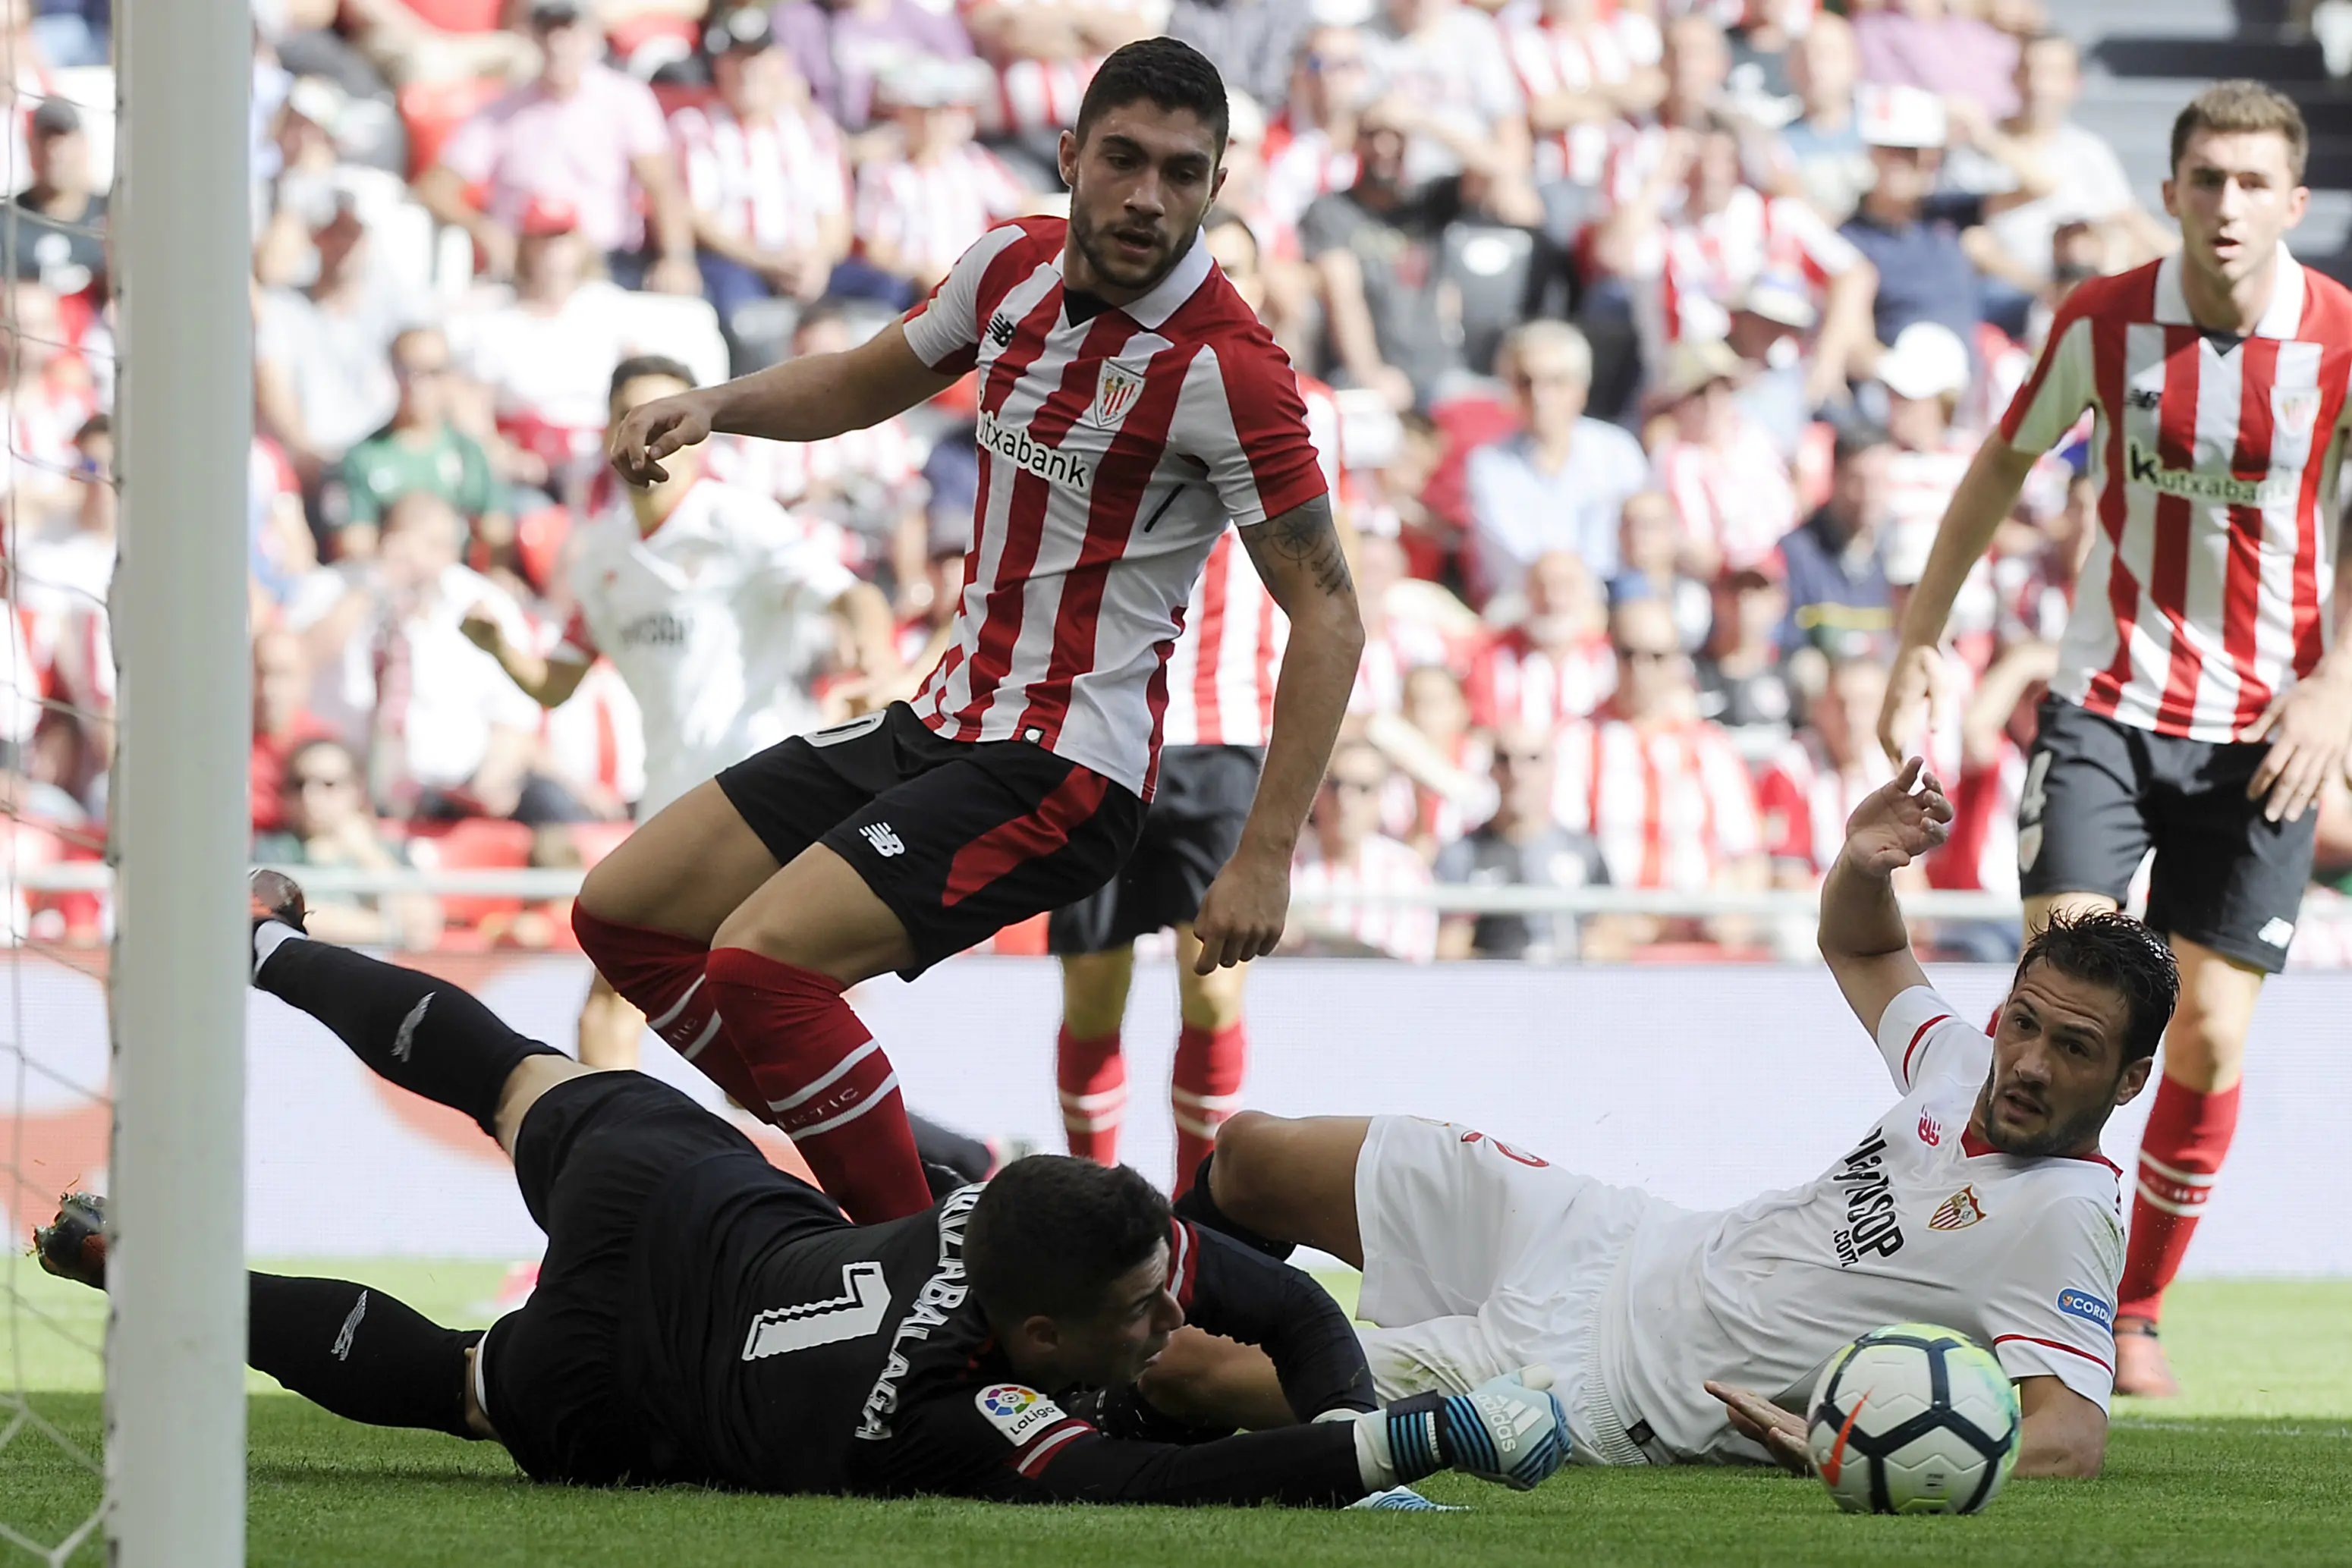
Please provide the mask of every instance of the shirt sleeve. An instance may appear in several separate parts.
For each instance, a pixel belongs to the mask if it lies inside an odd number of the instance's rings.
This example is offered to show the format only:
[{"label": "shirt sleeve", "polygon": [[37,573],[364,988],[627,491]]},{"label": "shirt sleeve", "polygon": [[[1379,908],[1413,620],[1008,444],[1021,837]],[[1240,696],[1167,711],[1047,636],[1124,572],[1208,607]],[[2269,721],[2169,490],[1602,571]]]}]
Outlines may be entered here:
[{"label": "shirt sleeve", "polygon": [[1196,354],[1181,390],[1169,444],[1201,460],[1234,527],[1254,527],[1328,493],[1290,362],[1262,325],[1253,320],[1242,330],[1227,334]]},{"label": "shirt sleeve", "polygon": [[1983,1033],[1963,1019],[1958,1009],[1933,989],[1921,986],[1906,988],[1887,1004],[1878,1025],[1877,1044],[1896,1089],[1906,1096],[1919,1084],[1933,1079],[1976,1079],[1981,1077],[1990,1060],[1991,1042]]},{"label": "shirt sleeve", "polygon": [[1820,285],[1853,268],[1864,258],[1851,240],[1835,230],[1806,202],[1793,197],[1772,198],[1770,212],[1772,227],[1796,244],[1803,258],[1804,269],[1812,282]]},{"label": "shirt sleeve", "polygon": [[979,311],[982,287],[988,267],[1007,248],[1026,236],[1019,225],[1007,225],[990,231],[963,253],[927,299],[915,306],[904,319],[904,330],[909,345],[924,363],[944,373],[962,373],[975,364],[981,326]]},{"label": "shirt sleeve", "polygon": [[622,73],[620,85],[625,89],[616,95],[622,144],[630,159],[669,153],[672,150],[668,129],[658,99],[649,86]]},{"label": "shirt sleeve", "polygon": [[1185,1505],[1265,1503],[1339,1506],[1365,1495],[1350,1421],[1298,1426],[1184,1444],[1111,1437],[1037,1390],[1009,1382],[949,1391],[902,1417],[886,1469],[885,1488],[892,1492],[930,1492],[1016,1502],[1133,1502]]},{"label": "shirt sleeve", "polygon": [[2095,391],[2093,324],[2087,314],[2073,308],[2092,286],[2080,287],[2062,309],[2035,367],[2012,401],[2000,423],[2000,434],[2012,449],[2038,454],[2049,451],[2067,434],[2093,401]]},{"label": "shirt sleeve", "polygon": [[499,112],[503,99],[475,113],[459,125],[443,144],[437,161],[469,185],[490,179],[499,161],[503,117]]},{"label": "shirt sleeve", "polygon": [[1995,1354],[2012,1380],[2039,1375],[2055,1375],[2071,1390],[2107,1410],[2113,1385],[2113,1314],[2125,1249],[2122,1228],[2109,1207],[2087,1194],[2046,1205],[2031,1218],[1988,1291],[1983,1319]]},{"label": "shirt sleeve", "polygon": [[1286,1397],[1300,1421],[1312,1421],[1332,1411],[1366,1412],[1379,1405],[1365,1354],[1344,1310],[1312,1277],[1217,1233],[1179,1219],[1171,1221],[1171,1286],[1189,1321],[1206,1332],[1262,1347],[1273,1362]]}]

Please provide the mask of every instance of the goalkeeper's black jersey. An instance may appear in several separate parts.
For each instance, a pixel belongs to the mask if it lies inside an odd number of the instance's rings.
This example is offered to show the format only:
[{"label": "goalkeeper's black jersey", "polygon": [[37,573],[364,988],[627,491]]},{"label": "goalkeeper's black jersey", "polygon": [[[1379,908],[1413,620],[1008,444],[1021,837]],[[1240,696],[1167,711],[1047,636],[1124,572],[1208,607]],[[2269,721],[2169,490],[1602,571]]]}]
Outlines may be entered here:
[{"label": "goalkeeper's black jersey", "polygon": [[[1044,1390],[1021,1384],[998,1349],[962,1276],[962,1231],[981,1187],[963,1187],[927,1212],[879,1226],[853,1227],[814,1189],[744,1159],[721,1156],[680,1172],[653,1201],[640,1226],[616,1370],[627,1406],[643,1415],[644,1479],[684,1480],[773,1492],[942,1493],[1010,1500],[1342,1503],[1363,1494],[1350,1425],[1340,1421],[1236,1436],[1177,1429],[1130,1390]],[[1171,1286],[1195,1325],[1265,1348],[1299,1416],[1374,1407],[1370,1372],[1344,1313],[1308,1277],[1180,1219],[1171,1224]]]}]

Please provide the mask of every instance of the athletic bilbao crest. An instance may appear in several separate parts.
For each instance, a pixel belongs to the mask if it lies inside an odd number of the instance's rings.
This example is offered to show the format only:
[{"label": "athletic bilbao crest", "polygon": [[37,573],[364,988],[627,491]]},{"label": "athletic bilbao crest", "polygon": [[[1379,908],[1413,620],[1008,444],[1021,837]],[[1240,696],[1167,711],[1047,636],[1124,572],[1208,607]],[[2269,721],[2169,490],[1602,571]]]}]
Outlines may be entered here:
[{"label": "athletic bilbao crest", "polygon": [[1929,1219],[1929,1228],[1938,1231],[1950,1231],[1967,1228],[1987,1217],[1970,1186],[1964,1186],[1961,1189],[1950,1196],[1936,1210]]},{"label": "athletic bilbao crest", "polygon": [[1143,377],[1139,373],[1106,361],[1100,370],[1097,392],[1088,414],[1089,423],[1116,429],[1138,400],[1143,385]]}]

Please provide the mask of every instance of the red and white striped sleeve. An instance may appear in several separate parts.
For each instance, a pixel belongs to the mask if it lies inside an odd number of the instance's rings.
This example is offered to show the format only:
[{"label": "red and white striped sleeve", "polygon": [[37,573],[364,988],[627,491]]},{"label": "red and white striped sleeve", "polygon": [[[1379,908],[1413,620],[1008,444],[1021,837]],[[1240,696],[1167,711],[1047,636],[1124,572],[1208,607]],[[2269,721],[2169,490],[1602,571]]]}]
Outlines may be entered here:
[{"label": "red and white striped sleeve", "polygon": [[1796,247],[1809,278],[1821,285],[1853,269],[1864,260],[1858,248],[1829,225],[1808,203],[1794,197],[1771,197],[1767,208],[1767,222],[1772,236]]},{"label": "red and white striped sleeve", "polygon": [[1253,320],[1237,329],[1217,332],[1188,366],[1170,432],[1169,446],[1201,460],[1234,527],[1250,528],[1326,495],[1328,489],[1290,362],[1262,325]]},{"label": "red and white striped sleeve", "polygon": [[1724,733],[1711,727],[1699,737],[1697,762],[1702,786],[1707,795],[1714,829],[1714,850],[1718,864],[1747,859],[1762,852],[1763,844],[1753,779]]},{"label": "red and white striped sleeve", "polygon": [[2080,285],[2060,310],[2040,358],[2000,421],[2000,434],[2011,449],[2042,454],[2059,444],[2095,397],[2095,322],[2084,297],[2103,295],[2100,279]]},{"label": "red and white striped sleeve", "polygon": [[[966,250],[928,298],[910,309],[903,320],[908,344],[924,363],[944,373],[963,373],[974,365],[982,326],[980,306],[985,277],[992,264],[1008,249],[1031,238],[1024,225],[1009,224],[989,231]],[[861,180],[860,204],[864,206],[867,185]]]}]

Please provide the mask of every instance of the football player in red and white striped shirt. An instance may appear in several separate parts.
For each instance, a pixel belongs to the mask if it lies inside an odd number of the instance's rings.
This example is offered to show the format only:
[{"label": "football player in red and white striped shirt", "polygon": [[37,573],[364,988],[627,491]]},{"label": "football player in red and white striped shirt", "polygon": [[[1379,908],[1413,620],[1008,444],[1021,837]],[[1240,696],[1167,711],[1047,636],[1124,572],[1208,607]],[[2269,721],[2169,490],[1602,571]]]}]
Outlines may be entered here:
[{"label": "football player in red and white striped shirt", "polygon": [[851,1216],[864,1222],[913,1212],[929,1202],[890,1064],[842,997],[845,987],[888,970],[912,975],[1015,921],[1073,901],[1104,883],[1133,851],[1156,770],[1170,654],[1205,557],[1233,526],[1291,623],[1262,774],[1238,847],[1202,899],[1200,968],[1245,962],[1273,948],[1286,923],[1290,856],[1342,716],[1362,641],[1360,613],[1289,363],[1199,243],[1199,224],[1218,191],[1227,97],[1213,66],[1190,47],[1163,37],[1125,47],[1107,59],[1059,152],[1072,213],[993,229],[961,258],[929,300],[848,354],[798,359],[730,383],[642,405],[614,432],[614,464],[634,484],[659,480],[666,455],[718,432],[806,442],[889,417],[978,370],[980,470],[973,538],[954,636],[913,702],[778,745],[680,799],[593,871],[574,908],[582,944],[615,987],[743,1103],[766,1108]]},{"label": "football player in red and white striped shirt", "polygon": [[[1185,631],[1168,659],[1159,783],[1136,850],[1118,876],[1088,896],[1052,914],[1048,946],[1062,961],[1065,1008],[1055,1051],[1057,1087],[1070,1153],[1113,1165],[1128,1095],[1122,1034],[1137,937],[1171,927],[1175,931],[1181,1028],[1171,1070],[1171,1100],[1177,1136],[1172,1194],[1181,1196],[1213,1144],[1216,1128],[1237,1106],[1247,1051],[1243,1013],[1245,964],[1200,973],[1194,922],[1202,895],[1231,854],[1245,824],[1272,717],[1287,621],[1230,531],[1217,538],[1183,613]],[[1245,303],[1262,312],[1265,294],[1257,242],[1248,224],[1232,209],[1217,208],[1204,220],[1202,242]],[[1338,414],[1328,387],[1301,375],[1298,386],[1327,483],[1337,496],[1340,484]]]},{"label": "football player in red and white striped shirt", "polygon": [[2217,83],[2176,119],[2165,201],[2183,234],[2179,253],[2126,274],[2082,283],[2061,307],[2038,364],[1954,498],[1910,607],[1879,733],[1892,754],[1914,728],[1954,595],[2007,515],[2034,459],[2093,410],[2097,522],[2020,803],[2019,854],[2029,931],[2058,911],[2117,905],[2146,851],[2156,852],[2147,918],[2169,937],[2181,968],[2181,1005],[2166,1037],[2163,1076],[2142,1144],[2129,1249],[2116,1315],[2118,1389],[2145,1395],[2177,1391],[2153,1335],[2164,1289],[2176,1271],[2234,1130],[2245,1031],[2264,977],[2284,966],[2313,858],[2315,797],[2352,741],[2352,654],[2340,624],[2348,608],[2333,514],[2336,457],[2352,414],[2352,293],[2290,256],[2281,237],[2304,216],[2307,131],[2294,103],[2256,82]]}]

